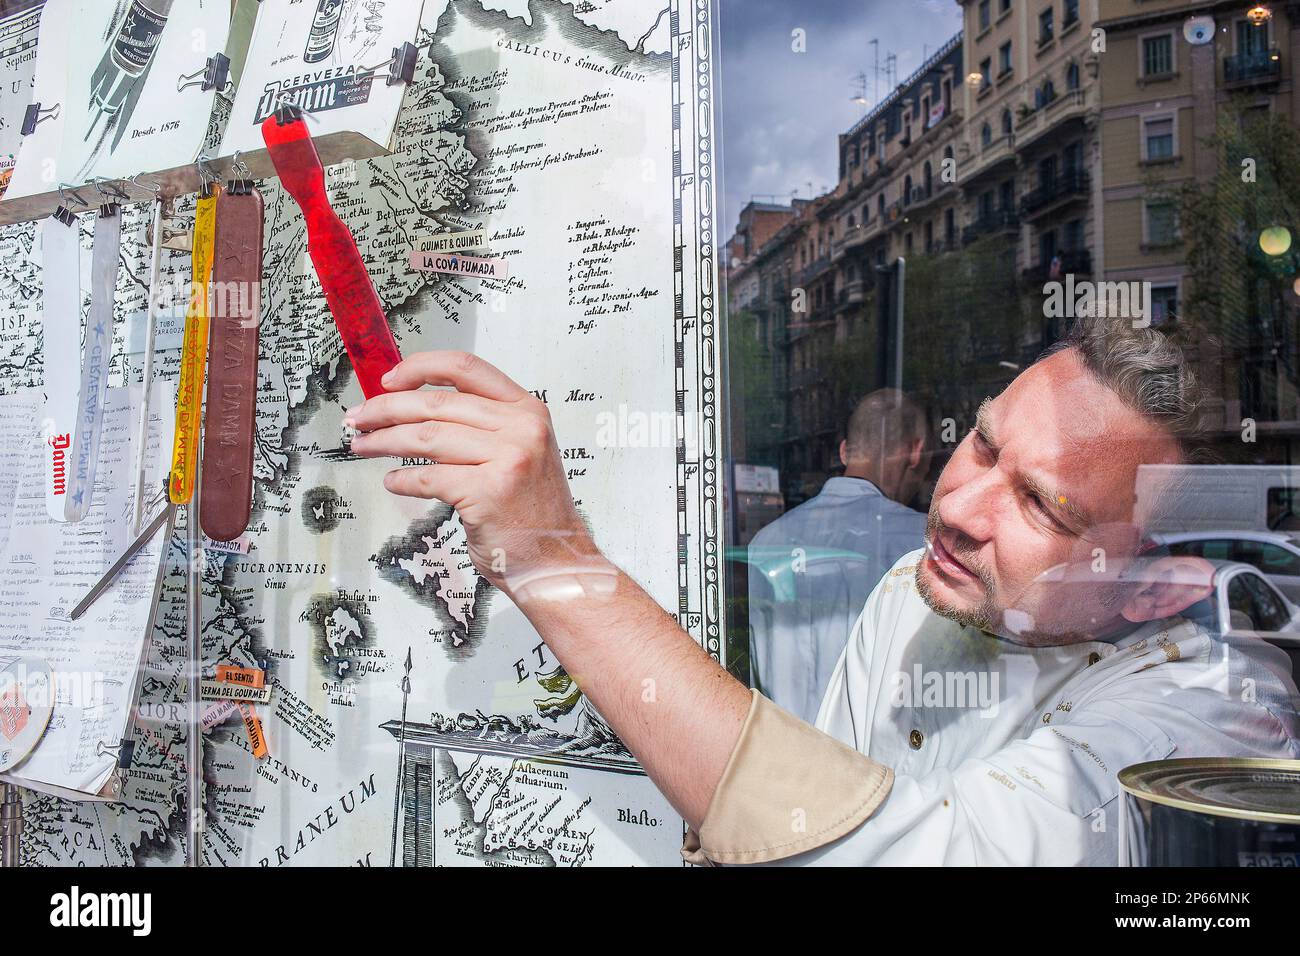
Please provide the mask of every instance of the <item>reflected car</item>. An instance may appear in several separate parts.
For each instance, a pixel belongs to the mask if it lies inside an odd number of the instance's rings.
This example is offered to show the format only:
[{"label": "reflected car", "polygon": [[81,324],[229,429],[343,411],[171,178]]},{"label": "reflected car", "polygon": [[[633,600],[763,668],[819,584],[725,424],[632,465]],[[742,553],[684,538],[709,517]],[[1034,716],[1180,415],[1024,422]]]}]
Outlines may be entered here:
[{"label": "reflected car", "polygon": [[1211,595],[1188,610],[1185,615],[1195,618],[1216,634],[1231,639],[1258,638],[1281,649],[1290,659],[1292,677],[1300,684],[1300,607],[1293,603],[1255,567],[1239,563],[1216,564],[1214,579],[1214,589]]},{"label": "reflected car", "polygon": [[[1292,678],[1300,683],[1300,608],[1290,600],[1259,570],[1248,564],[1206,559],[1174,571],[1179,583],[1202,590],[1209,584],[1208,594],[1185,609],[1179,616],[1196,622],[1216,636],[1238,645],[1258,640],[1280,649],[1289,659]],[[1118,567],[1098,572],[1087,562],[1059,565],[1039,577],[1043,586],[1057,588],[1063,596],[1072,584],[1095,586],[1099,575],[1140,583],[1147,579],[1149,560],[1169,554],[1168,546],[1154,541],[1143,552],[1143,560],[1125,569]],[[1148,572],[1160,575],[1160,580],[1169,584],[1169,570]]]},{"label": "reflected car", "polygon": [[1214,562],[1239,562],[1253,566],[1266,576],[1272,584],[1293,602],[1300,602],[1300,539],[1284,532],[1227,530],[1153,534],[1150,538],[1150,543],[1170,554],[1199,556]]},{"label": "reflected car", "polygon": [[833,564],[845,566],[861,566],[863,575],[872,571],[875,565],[874,560],[865,555],[849,550],[816,547],[768,546],[730,546],[726,552],[727,560],[738,568],[743,565],[755,568],[771,588],[771,594],[762,596],[777,602],[789,602],[797,599],[797,575],[823,564]]}]

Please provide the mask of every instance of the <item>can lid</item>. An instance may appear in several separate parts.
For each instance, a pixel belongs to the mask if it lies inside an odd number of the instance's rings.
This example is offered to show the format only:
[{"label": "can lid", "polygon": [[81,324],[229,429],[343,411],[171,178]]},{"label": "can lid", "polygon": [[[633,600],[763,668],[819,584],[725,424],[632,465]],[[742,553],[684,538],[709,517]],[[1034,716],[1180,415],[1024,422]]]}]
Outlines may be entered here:
[{"label": "can lid", "polygon": [[1122,789],[1137,798],[1193,812],[1261,822],[1300,824],[1300,761],[1260,758],[1185,758],[1142,763],[1125,768],[1118,776]]}]

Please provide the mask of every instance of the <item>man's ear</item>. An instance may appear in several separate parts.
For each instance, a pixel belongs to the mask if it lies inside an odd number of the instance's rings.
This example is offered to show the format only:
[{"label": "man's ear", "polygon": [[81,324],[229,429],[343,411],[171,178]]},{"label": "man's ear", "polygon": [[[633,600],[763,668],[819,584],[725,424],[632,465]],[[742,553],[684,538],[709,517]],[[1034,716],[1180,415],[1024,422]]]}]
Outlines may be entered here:
[{"label": "man's ear", "polygon": [[1131,594],[1120,614],[1133,624],[1162,619],[1179,613],[1210,594],[1213,589],[1214,566],[1205,559],[1194,556],[1166,556],[1144,563],[1138,578],[1138,590]]},{"label": "man's ear", "polygon": [[908,466],[910,470],[915,470],[919,468],[924,458],[925,453],[926,441],[924,437],[913,439],[910,446],[908,460]]},{"label": "man's ear", "polygon": [[842,465],[847,468],[849,464],[847,440],[842,440],[839,447],[839,455]]}]

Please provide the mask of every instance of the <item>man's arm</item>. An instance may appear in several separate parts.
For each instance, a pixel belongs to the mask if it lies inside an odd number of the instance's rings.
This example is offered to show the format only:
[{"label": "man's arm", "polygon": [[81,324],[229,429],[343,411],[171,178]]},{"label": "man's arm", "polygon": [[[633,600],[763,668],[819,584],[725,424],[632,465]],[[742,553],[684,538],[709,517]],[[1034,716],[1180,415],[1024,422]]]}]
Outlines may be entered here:
[{"label": "man's arm", "polygon": [[[751,693],[717,664],[647,593],[600,554],[574,507],[545,405],[490,364],[463,352],[429,352],[410,357],[385,376],[383,385],[391,391],[347,412],[346,423],[360,432],[352,442],[353,453],[367,457],[424,458],[438,463],[395,470],[385,477],[385,487],[392,493],[443,500],[458,510],[476,568],[520,607],[551,650],[687,822],[694,828],[701,826],[751,705]],[[423,385],[452,386],[455,390],[420,390]]]}]

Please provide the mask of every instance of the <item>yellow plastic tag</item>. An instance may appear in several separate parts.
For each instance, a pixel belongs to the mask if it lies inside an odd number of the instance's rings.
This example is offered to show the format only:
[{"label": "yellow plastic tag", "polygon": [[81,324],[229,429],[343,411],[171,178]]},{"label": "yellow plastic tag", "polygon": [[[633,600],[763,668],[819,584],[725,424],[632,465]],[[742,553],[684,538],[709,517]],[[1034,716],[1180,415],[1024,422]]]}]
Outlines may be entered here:
[{"label": "yellow plastic tag", "polygon": [[176,404],[175,430],[169,486],[169,499],[174,504],[188,504],[193,494],[209,328],[208,289],[212,272],[217,198],[221,186],[212,183],[210,197],[199,197],[196,210],[192,254],[192,281],[190,303],[187,310],[184,332],[182,359]]}]

